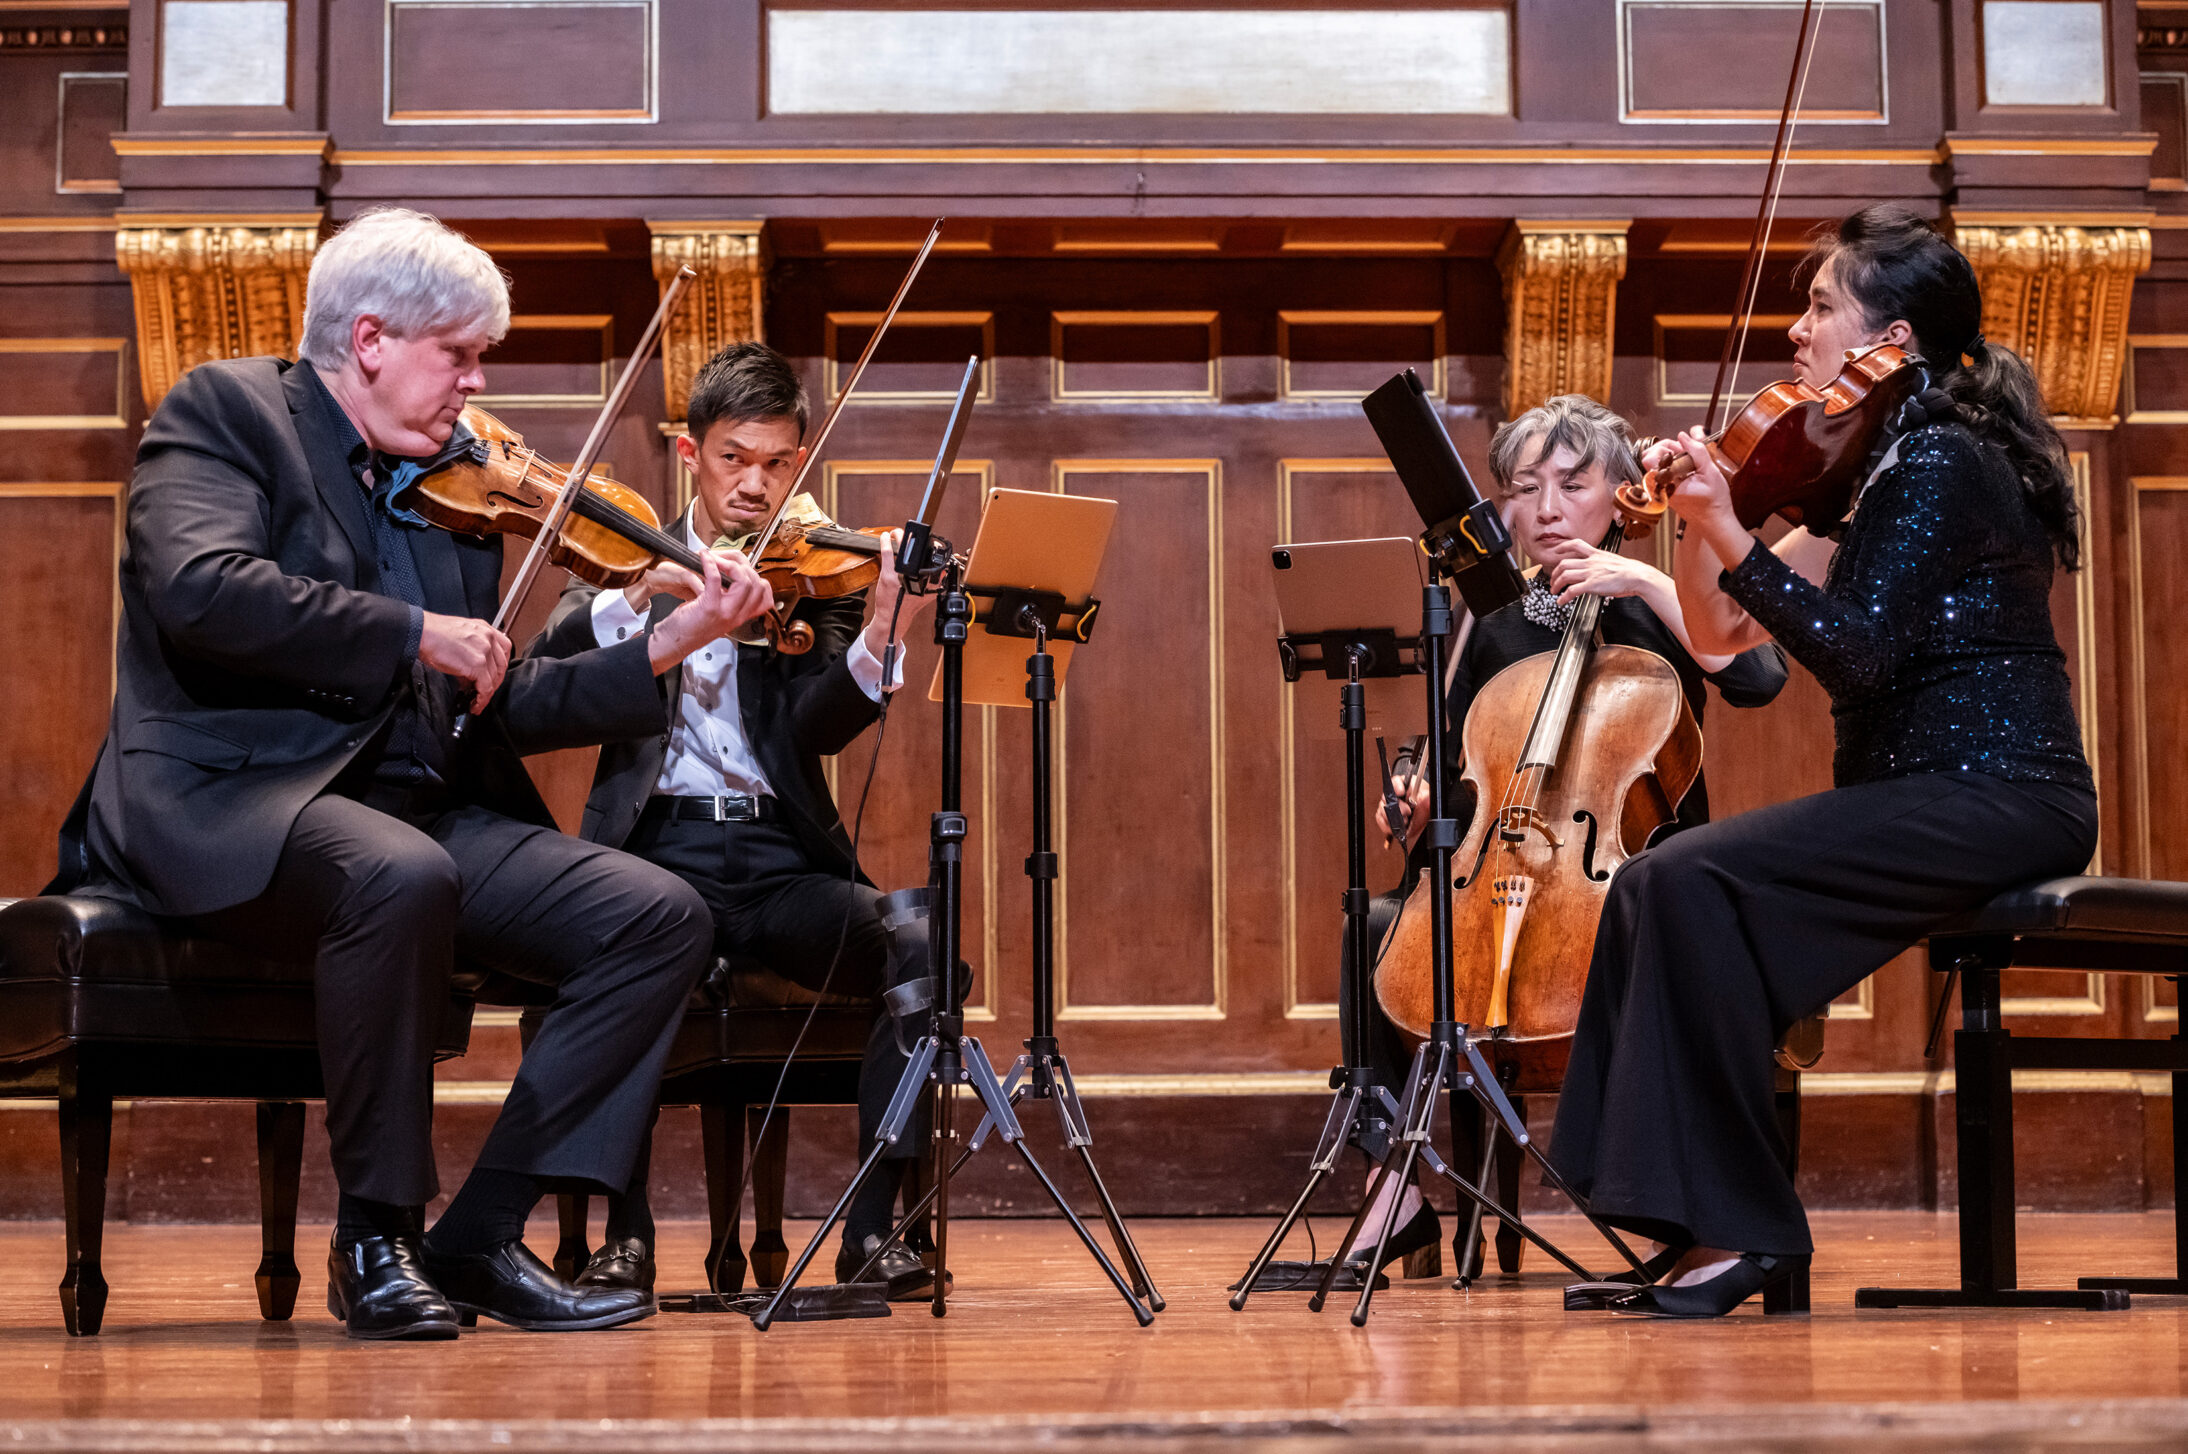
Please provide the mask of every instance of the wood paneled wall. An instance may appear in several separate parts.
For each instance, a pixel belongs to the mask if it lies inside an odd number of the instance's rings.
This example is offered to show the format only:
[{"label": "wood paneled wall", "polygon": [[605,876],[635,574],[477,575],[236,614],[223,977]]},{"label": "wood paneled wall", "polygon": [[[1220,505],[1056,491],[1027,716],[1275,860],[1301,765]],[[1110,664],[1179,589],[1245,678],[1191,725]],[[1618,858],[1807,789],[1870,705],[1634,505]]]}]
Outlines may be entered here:
[{"label": "wood paneled wall", "polygon": [[[1478,467],[1507,386],[1504,245],[1518,222],[1624,236],[1608,401],[1652,433],[1694,422],[1732,297],[1773,101],[1754,68],[1667,90],[1660,57],[1690,46],[1691,6],[1563,0],[1508,6],[1511,115],[830,116],[769,111],[760,0],[627,0],[561,7],[546,33],[521,6],[292,5],[280,104],[178,107],[163,100],[162,0],[127,5],[0,15],[0,76],[13,105],[0,147],[0,553],[23,592],[5,630],[27,705],[0,717],[0,895],[34,891],[52,866],[52,831],[96,748],[110,688],[115,527],[143,414],[129,284],[113,266],[116,219],[345,217],[380,200],[427,206],[472,231],[512,276],[518,327],[489,370],[495,410],[553,457],[576,452],[603,374],[626,357],[657,295],[648,233],[730,224],[765,259],[765,327],[823,402],[884,304],[928,216],[952,214],[945,241],[832,445],[820,493],[843,519],[880,524],[908,512],[966,351],[990,360],[943,531],[967,541],[988,485],[1118,498],[1101,631],[1075,665],[1061,716],[1062,1028],[1138,1207],[1243,1210],[1287,1193],[1333,1053],[1341,778],[1326,691],[1280,683],[1267,549],[1281,541],[1411,532],[1417,525],[1355,403],[1394,368],[1419,367]],[[1980,0],[1832,7],[1816,95],[1758,309],[1778,328],[1801,306],[1791,275],[1806,227],[1881,196],[1934,211],[2152,225],[2158,261],[2135,285],[2121,423],[2069,435],[2088,488],[2089,568],[2054,600],[2103,794],[2103,871],[2188,878],[2188,826],[2170,767],[2187,745],[2188,661],[2171,630],[2188,509],[2188,8],[2105,0],[2088,100],[2038,107],[1987,99]],[[1951,1201],[1951,1064],[1920,1055],[1936,985],[1907,955],[1837,1005],[1812,1095],[1804,1178],[1823,1205],[1930,1205]],[[1026,1019],[1028,741],[1021,711],[983,707],[968,722],[968,948],[990,1049],[1007,1050]],[[2171,1102],[2159,1077],[2029,1077],[2023,1195],[2042,1206],[2137,1205],[2165,1196]],[[1708,774],[1720,815],[1828,786],[1830,729],[1822,691],[1800,671],[1770,708],[1708,714]],[[938,728],[922,689],[934,655],[922,625],[865,799],[862,856],[886,887],[922,878]],[[130,1137],[149,1215],[231,1215],[248,1206],[248,1165],[230,1166],[220,1111],[139,1107]],[[2030,971],[2012,985],[2011,1024],[2048,1033],[2172,1034],[2179,1014],[2170,984]],[[445,1068],[447,1154],[460,1161],[516,1061],[514,1026],[485,1015],[468,1058]],[[668,510],[682,501],[653,376],[609,439],[607,463]],[[45,1209],[51,1138],[10,1117],[0,1136],[0,1212]],[[574,90],[554,68],[479,79],[449,59],[497,41],[597,59]],[[798,1194],[823,1195],[848,1144],[843,1118],[801,1114]],[[567,752],[533,764],[559,815],[574,823],[592,755]],[[659,1172],[664,1209],[697,1211],[694,1167],[673,1127]],[[1745,52],[1769,50],[1784,7],[1730,5],[1721,17]],[[1751,344],[1743,389],[1773,375],[1790,354],[1766,329]],[[833,765],[840,800],[860,799],[872,738]],[[1377,888],[1398,865],[1372,854]]]}]

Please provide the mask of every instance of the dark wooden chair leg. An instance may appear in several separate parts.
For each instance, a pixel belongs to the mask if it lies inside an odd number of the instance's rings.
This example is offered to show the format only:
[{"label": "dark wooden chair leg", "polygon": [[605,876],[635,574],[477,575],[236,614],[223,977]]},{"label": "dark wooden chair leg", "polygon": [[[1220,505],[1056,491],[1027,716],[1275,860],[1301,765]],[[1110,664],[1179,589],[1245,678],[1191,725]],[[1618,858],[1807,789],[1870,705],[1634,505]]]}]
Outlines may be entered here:
[{"label": "dark wooden chair leg", "polygon": [[[1800,1116],[1801,1109],[1798,1073],[1781,1069],[1778,1073],[1778,1086],[1775,1096],[1775,1108],[1787,1150],[1786,1163],[1788,1174],[1797,1176],[1799,1160]],[[1763,1301],[1765,1314],[1804,1314],[1810,1312],[1810,1286],[1809,1269],[1804,1266],[1788,1280],[1765,1289]]]},{"label": "dark wooden chair leg", "polygon": [[[1449,1098],[1448,1114],[1452,1143],[1452,1165],[1463,1174],[1474,1177],[1476,1185],[1484,1185],[1489,1159],[1488,1140],[1496,1134],[1487,1110],[1469,1096],[1454,1095]],[[1455,1269],[1455,1286],[1467,1286],[1480,1277],[1484,1263],[1483,1214],[1479,1204],[1462,1195],[1459,1199],[1451,1247]]]},{"label": "dark wooden chair leg", "polygon": [[256,1108],[258,1161],[263,1256],[253,1276],[262,1317],[269,1321],[286,1321],[292,1316],[300,1287],[300,1274],[294,1255],[306,1108],[302,1102],[260,1102]]},{"label": "dark wooden chair leg", "polygon": [[103,1221],[111,1141],[113,1106],[111,1096],[80,1086],[71,1073],[63,1078],[59,1106],[66,1254],[66,1268],[59,1290],[65,1327],[70,1336],[92,1336],[100,1331],[109,1288],[102,1274]]},{"label": "dark wooden chair leg", "polygon": [[741,1240],[745,1154],[744,1141],[744,1105],[709,1103],[701,1106],[701,1132],[711,1232],[705,1267],[708,1287],[717,1294],[735,1294],[743,1290],[748,1267]]},{"label": "dark wooden chair leg", "polygon": [[[1496,1139],[1497,1200],[1516,1214],[1525,1216],[1521,1206],[1524,1151],[1506,1135]],[[1522,1269],[1526,1244],[1516,1228],[1500,1223],[1495,1240],[1498,1265],[1503,1275],[1518,1275]],[[1524,1123],[1527,1109],[1524,1096],[1513,1096],[1510,1100]]]},{"label": "dark wooden chair leg", "polygon": [[788,1269],[789,1252],[782,1232],[786,1181],[789,1107],[778,1105],[762,1132],[763,1107],[748,1107],[747,1118],[753,1137],[753,1191],[755,1231],[751,1257],[755,1286],[769,1289],[779,1286]]},{"label": "dark wooden chair leg", "polygon": [[589,1219],[590,1195],[565,1192],[557,1195],[558,1242],[553,1261],[554,1271],[565,1281],[574,1280],[590,1262]]}]

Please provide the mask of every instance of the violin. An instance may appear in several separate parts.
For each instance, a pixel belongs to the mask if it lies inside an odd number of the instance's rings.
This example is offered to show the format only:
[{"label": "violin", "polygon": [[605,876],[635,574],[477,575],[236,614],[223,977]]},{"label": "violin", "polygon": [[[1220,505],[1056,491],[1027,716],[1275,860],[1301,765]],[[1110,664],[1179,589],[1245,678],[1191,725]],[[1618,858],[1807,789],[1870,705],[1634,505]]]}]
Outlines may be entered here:
[{"label": "violin", "polygon": [[[1709,452],[1726,476],[1735,514],[1744,528],[1754,529],[1775,514],[1795,525],[1827,530],[1847,514],[1878,440],[1910,401],[1930,386],[1923,361],[1888,343],[1849,352],[1839,374],[1821,391],[1800,380],[1777,381],[1754,394],[1721,431],[1707,437]],[[1615,495],[1629,535],[1642,538],[1663,515],[1672,490],[1695,471],[1692,457],[1682,451],[1638,482],[1621,483]]]},{"label": "violin", "polygon": [[[404,490],[399,503],[441,528],[472,535],[503,534],[536,540],[548,526],[567,487],[568,472],[544,460],[514,431],[483,409],[470,404],[459,418],[474,439],[469,453],[419,477]],[[660,520],[646,499],[625,485],[590,473],[563,523],[546,542],[546,559],[601,589],[621,589],[638,581],[654,564],[667,559],[703,575],[700,555],[660,528]]]},{"label": "violin", "polygon": [[[478,406],[467,406],[460,419],[475,441],[469,453],[416,479],[403,493],[400,503],[441,528],[473,535],[496,533],[537,540],[568,486],[568,472],[541,459],[515,431]],[[705,566],[698,552],[663,528],[653,507],[632,488],[592,474],[546,548],[546,559],[600,589],[621,589],[637,582],[657,563],[669,560],[702,577]],[[811,625],[789,616],[800,599],[831,599],[866,589],[879,576],[884,530],[849,530],[815,515],[781,527],[754,567],[774,592],[776,607],[762,618],[765,642],[790,655],[802,654],[815,644]]]}]

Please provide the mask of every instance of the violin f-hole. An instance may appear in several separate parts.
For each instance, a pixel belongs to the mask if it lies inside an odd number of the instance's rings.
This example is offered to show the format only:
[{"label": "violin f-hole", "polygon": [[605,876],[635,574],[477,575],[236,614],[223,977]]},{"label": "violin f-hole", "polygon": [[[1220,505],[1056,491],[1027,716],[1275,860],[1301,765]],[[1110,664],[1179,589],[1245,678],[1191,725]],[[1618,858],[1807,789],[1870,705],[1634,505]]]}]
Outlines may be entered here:
[{"label": "violin f-hole", "polygon": [[1611,877],[1609,869],[1598,871],[1595,866],[1594,857],[1597,845],[1599,824],[1593,813],[1585,809],[1574,812],[1574,822],[1586,823],[1587,832],[1582,851],[1582,871],[1589,881],[1600,883]]}]

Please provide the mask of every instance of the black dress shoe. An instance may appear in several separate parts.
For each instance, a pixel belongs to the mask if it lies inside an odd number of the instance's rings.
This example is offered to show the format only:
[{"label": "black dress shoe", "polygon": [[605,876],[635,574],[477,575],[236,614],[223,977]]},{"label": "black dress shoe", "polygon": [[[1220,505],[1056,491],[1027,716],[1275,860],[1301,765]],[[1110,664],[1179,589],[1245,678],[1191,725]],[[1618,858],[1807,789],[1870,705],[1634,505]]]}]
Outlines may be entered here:
[{"label": "black dress shoe", "polygon": [[[908,1251],[900,1241],[891,1245],[864,1280],[887,1284],[886,1298],[890,1301],[917,1301],[932,1294],[933,1274],[917,1254]],[[855,1241],[846,1232],[836,1260],[836,1282],[849,1284],[883,1241],[883,1234],[870,1234]]]},{"label": "black dress shoe", "polygon": [[415,1237],[372,1237],[345,1248],[330,1245],[327,1310],[346,1325],[349,1337],[360,1339],[451,1339],[458,1336],[458,1314],[433,1282],[423,1264],[421,1244]]},{"label": "black dress shoe", "polygon": [[1757,1293],[1786,1280],[1810,1261],[1808,1257],[1743,1253],[1727,1270],[1704,1282],[1677,1286],[1661,1284],[1637,1288],[1608,1304],[1609,1311],[1665,1318],[1695,1319],[1725,1316]]},{"label": "black dress shoe", "polygon": [[655,1262],[648,1243],[636,1237],[610,1240],[592,1255],[586,1266],[572,1282],[579,1289],[625,1289],[650,1292],[655,1288]]},{"label": "black dress shoe", "polygon": [[606,1328],[649,1317],[658,1309],[653,1292],[630,1288],[588,1288],[563,1282],[520,1241],[513,1240],[489,1252],[451,1255],[435,1252],[429,1242],[425,1251],[425,1267],[467,1327],[483,1316],[526,1331],[570,1331]]}]

